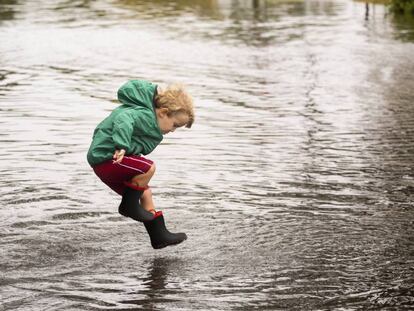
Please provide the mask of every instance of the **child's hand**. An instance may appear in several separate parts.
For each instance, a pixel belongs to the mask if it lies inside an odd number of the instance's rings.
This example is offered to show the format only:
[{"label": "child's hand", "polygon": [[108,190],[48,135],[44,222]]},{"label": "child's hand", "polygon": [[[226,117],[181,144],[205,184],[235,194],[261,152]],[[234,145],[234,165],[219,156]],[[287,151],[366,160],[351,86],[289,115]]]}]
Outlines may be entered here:
[{"label": "child's hand", "polygon": [[116,163],[120,163],[122,160],[125,154],[125,150],[123,149],[119,150],[116,150],[113,156],[114,161],[112,162]]}]

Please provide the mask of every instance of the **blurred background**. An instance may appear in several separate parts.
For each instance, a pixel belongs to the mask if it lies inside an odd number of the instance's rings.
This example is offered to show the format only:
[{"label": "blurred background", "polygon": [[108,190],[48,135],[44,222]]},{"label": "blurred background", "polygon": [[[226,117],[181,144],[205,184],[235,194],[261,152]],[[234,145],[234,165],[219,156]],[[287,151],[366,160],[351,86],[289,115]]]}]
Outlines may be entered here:
[{"label": "blurred background", "polygon": [[[0,0],[0,200],[0,310],[412,310],[414,303],[414,213],[414,21],[408,1],[370,2],[343,0],[228,0],[164,1],[102,0],[98,1],[28,0]],[[95,126],[117,106],[116,91],[127,79],[146,79],[163,86],[173,82],[184,82],[196,103],[196,121],[193,128],[170,133],[149,157],[156,162],[157,172],[151,183],[157,208],[163,211],[170,231],[185,231],[190,238],[181,245],[154,251],[143,226],[116,213],[120,198],[97,179],[85,159]]]}]

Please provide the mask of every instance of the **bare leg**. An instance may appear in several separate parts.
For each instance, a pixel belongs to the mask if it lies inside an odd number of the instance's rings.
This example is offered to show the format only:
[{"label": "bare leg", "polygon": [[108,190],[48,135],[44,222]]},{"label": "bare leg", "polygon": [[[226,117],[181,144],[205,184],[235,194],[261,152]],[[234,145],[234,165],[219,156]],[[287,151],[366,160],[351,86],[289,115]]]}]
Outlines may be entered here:
[{"label": "bare leg", "polygon": [[[149,169],[147,173],[134,176],[131,180],[131,184],[132,183],[139,187],[146,187],[153,176],[155,172],[155,165],[152,165],[150,169]],[[155,208],[154,203],[152,197],[152,193],[150,189],[146,189],[143,193],[140,200],[141,202],[141,206],[146,210],[154,214],[155,214]]]},{"label": "bare leg", "polygon": [[155,206],[152,197],[152,193],[151,189],[146,189],[141,197],[141,206],[146,210],[154,214],[155,214]]},{"label": "bare leg", "polygon": [[146,187],[153,176],[155,172],[155,165],[152,165],[150,169],[146,173],[134,176],[131,180],[131,184],[132,183],[139,187]]}]

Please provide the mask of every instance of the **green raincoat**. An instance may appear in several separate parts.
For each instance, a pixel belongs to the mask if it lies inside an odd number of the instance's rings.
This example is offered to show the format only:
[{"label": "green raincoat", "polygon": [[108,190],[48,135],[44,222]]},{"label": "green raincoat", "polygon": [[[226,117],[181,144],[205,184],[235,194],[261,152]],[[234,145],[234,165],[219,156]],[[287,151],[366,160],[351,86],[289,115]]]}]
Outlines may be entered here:
[{"label": "green raincoat", "polygon": [[131,80],[124,84],[118,91],[118,99],[122,105],[113,110],[113,112],[98,125],[94,132],[92,142],[87,155],[88,163],[93,166],[112,159],[115,150],[126,149],[126,155],[146,155],[153,151],[162,140],[163,136],[158,124],[153,103],[156,92],[157,86],[147,81],[141,80]]}]

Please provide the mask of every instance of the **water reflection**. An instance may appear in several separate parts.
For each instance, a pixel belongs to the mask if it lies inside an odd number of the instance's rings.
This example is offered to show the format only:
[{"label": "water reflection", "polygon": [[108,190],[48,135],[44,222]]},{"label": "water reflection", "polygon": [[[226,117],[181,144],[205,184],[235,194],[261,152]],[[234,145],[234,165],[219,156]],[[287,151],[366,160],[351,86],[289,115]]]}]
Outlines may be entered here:
[{"label": "water reflection", "polygon": [[[414,42],[414,17],[410,15],[397,15],[390,13],[384,3],[386,4],[385,0],[383,4],[379,4],[374,1],[353,0],[356,1],[365,3],[365,18],[367,27],[372,31],[385,34],[390,35],[399,40],[406,42]],[[391,28],[384,28],[384,21],[388,24],[390,24]]]},{"label": "water reflection", "polygon": [[[301,30],[303,26],[303,20],[299,19],[295,22],[284,20],[287,18],[298,17],[306,15],[321,17],[335,17],[342,13],[343,4],[329,1],[202,1],[172,1],[159,0],[150,2],[144,1],[117,1],[120,5],[134,11],[141,18],[160,18],[169,23],[167,27],[179,37],[186,37],[190,34],[179,27],[174,26],[183,23],[191,26],[191,36],[204,37],[209,40],[218,40],[234,44],[239,43],[256,46],[264,46],[273,44],[280,41],[287,41],[297,38],[301,38]],[[280,35],[288,30],[287,38]],[[323,20],[316,20],[312,23],[318,24]],[[207,21],[213,19],[214,25]],[[199,17],[194,20],[193,15]]]},{"label": "water reflection", "polygon": [[393,27],[395,27],[394,35],[396,38],[405,42],[414,42],[414,17],[409,15],[405,15],[401,16],[390,16],[391,21],[393,25]]},{"label": "water reflection", "polygon": [[[167,285],[168,287],[168,277],[171,276],[171,267],[180,267],[181,259],[166,258],[162,257],[159,257],[152,259],[149,269],[148,276],[138,279],[139,282],[142,282],[145,287],[145,291],[140,290],[136,292],[127,293],[133,297],[139,297],[144,291],[146,298],[134,299],[134,298],[118,301],[122,304],[131,305],[136,305],[146,310],[157,310],[157,306],[160,302],[162,303],[174,301],[165,297],[168,296]],[[178,291],[174,290],[174,295],[179,295]]]},{"label": "water reflection", "polygon": [[2,26],[2,22],[3,22],[15,19],[15,15],[16,13],[15,8],[18,2],[17,0],[0,0],[0,27]]}]

